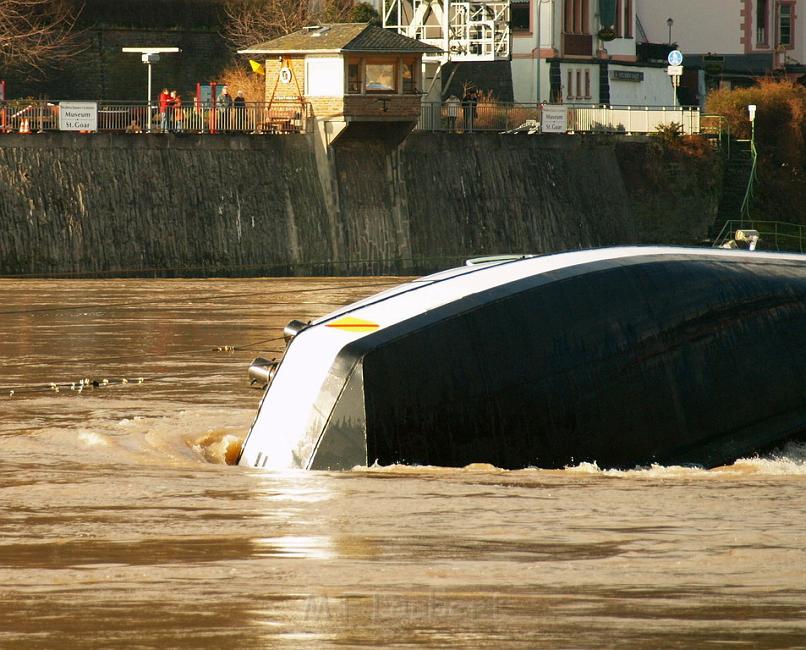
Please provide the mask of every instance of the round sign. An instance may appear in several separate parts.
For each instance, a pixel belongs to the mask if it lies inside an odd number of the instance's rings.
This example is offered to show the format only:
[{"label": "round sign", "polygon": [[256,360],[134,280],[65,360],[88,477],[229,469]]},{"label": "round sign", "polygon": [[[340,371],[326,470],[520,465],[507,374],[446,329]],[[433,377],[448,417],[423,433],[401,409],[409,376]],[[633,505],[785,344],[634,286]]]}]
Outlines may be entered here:
[{"label": "round sign", "polygon": [[683,61],[683,57],[682,53],[678,50],[672,50],[668,55],[667,60],[670,66],[677,66],[681,65]]},{"label": "round sign", "polygon": [[289,67],[284,67],[280,69],[279,78],[282,83],[287,84],[291,82],[292,78],[292,72]]}]

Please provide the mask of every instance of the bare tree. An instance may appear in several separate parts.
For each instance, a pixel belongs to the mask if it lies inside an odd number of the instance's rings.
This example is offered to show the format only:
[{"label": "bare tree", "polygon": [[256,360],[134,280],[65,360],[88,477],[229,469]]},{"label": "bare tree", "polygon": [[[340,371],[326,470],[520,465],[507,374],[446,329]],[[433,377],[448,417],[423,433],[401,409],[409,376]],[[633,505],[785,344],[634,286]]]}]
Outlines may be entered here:
[{"label": "bare tree", "polygon": [[74,29],[80,11],[64,0],[0,0],[0,68],[33,68],[41,70],[42,65],[56,63],[74,54],[77,50]]},{"label": "bare tree", "polygon": [[237,47],[244,48],[298,30],[307,25],[319,22],[351,22],[354,9],[352,0],[326,0],[322,1],[290,0],[230,0],[226,9],[228,21],[223,34]]}]

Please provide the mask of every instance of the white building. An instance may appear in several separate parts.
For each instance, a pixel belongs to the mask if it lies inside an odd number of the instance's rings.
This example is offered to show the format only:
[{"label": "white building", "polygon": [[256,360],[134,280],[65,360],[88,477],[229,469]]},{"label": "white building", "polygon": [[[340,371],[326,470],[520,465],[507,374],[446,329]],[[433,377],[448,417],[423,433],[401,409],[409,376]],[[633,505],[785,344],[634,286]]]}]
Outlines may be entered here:
[{"label": "white building", "polygon": [[674,92],[666,70],[665,56],[669,48],[660,48],[653,59],[638,51],[637,4],[639,0],[511,0],[512,68],[515,102],[560,101],[567,103],[653,106],[671,106],[675,101]]},{"label": "white building", "polygon": [[806,34],[801,26],[797,0],[709,0],[703,3],[695,3],[696,11],[692,11],[692,2],[685,0],[639,0],[638,22],[649,41],[676,43],[685,56],[684,65],[706,69],[708,85],[734,86],[750,84],[755,78],[772,74],[803,78],[806,73]]},{"label": "white building", "polygon": [[[806,30],[800,29],[797,0],[710,0],[701,3],[690,0],[509,0],[506,32],[497,21],[483,34],[489,34],[491,43],[505,34],[510,46],[467,47],[468,36],[455,26],[439,30],[440,16],[469,16],[500,0],[369,0],[386,17],[386,26],[444,49],[440,63],[457,63],[465,67],[505,58],[510,60],[512,95],[516,102],[550,101],[567,103],[648,106],[669,106],[680,100],[686,104],[702,104],[707,88],[747,84],[761,76],[776,74],[806,80]],[[666,71],[666,55],[674,46],[685,55],[682,87],[676,96]],[[488,14],[498,20],[507,13],[498,8]],[[426,77],[432,78],[436,72],[430,70]]]},{"label": "white building", "polygon": [[[442,83],[444,94],[457,66],[461,64],[465,80],[484,76],[489,84],[491,71],[501,80],[503,70],[511,80],[511,95],[515,102],[531,103],[541,101],[585,104],[671,106],[677,103],[664,58],[669,50],[664,41],[654,51],[637,47],[636,0],[384,0],[382,10],[384,26],[441,48],[443,54],[431,60],[452,64]],[[467,73],[467,66],[478,66],[478,74]],[[491,68],[489,64],[504,64],[505,68]]]}]

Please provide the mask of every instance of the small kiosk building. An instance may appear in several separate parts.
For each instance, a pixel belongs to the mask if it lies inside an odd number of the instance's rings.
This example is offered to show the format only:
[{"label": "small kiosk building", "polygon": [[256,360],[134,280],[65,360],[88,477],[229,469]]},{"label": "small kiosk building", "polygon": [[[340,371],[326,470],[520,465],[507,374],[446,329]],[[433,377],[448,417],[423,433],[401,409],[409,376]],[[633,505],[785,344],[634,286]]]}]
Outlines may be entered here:
[{"label": "small kiosk building", "polygon": [[266,101],[268,105],[285,102],[302,102],[329,144],[350,129],[364,131],[375,125],[376,130],[410,131],[419,119],[421,108],[423,54],[439,53],[438,48],[385,29],[364,23],[343,23],[312,26],[238,52],[265,59]]}]

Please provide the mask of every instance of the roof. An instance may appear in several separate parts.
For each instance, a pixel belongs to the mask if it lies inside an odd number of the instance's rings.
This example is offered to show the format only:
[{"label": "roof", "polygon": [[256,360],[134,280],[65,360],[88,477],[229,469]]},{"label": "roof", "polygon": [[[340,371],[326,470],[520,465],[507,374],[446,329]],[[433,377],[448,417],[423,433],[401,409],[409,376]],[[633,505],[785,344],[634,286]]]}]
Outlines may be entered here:
[{"label": "roof", "polygon": [[439,53],[441,49],[402,35],[396,32],[366,23],[335,23],[307,27],[293,33],[238,51],[242,54],[279,54],[327,52],[332,53],[350,52],[361,53]]}]

